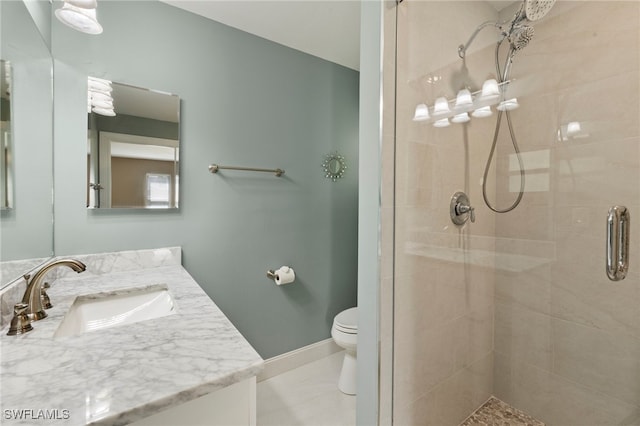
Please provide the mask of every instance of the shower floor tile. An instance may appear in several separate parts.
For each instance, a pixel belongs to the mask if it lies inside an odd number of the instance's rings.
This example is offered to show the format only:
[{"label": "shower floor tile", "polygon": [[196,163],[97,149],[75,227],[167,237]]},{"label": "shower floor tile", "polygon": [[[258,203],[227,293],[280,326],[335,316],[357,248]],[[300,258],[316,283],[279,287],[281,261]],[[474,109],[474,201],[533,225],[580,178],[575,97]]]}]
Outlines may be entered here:
[{"label": "shower floor tile", "polygon": [[492,397],[480,407],[459,426],[544,426],[544,423],[539,421],[519,410],[494,397]]}]

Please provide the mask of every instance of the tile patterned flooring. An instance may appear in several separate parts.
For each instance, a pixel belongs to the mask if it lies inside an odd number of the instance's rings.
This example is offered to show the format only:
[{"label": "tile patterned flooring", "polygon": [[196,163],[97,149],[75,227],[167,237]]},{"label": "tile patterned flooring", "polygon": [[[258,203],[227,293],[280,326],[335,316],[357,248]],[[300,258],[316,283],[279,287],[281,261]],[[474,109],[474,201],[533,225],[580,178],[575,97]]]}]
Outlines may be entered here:
[{"label": "tile patterned flooring", "polygon": [[341,351],[319,360],[302,366],[258,383],[257,388],[257,425],[265,426],[354,426],[356,421],[356,397],[343,394],[336,388],[344,354],[345,352]]},{"label": "tile patterned flooring", "polygon": [[514,408],[495,397],[492,397],[480,407],[468,418],[459,426],[544,426],[544,423],[539,421],[519,410]]}]

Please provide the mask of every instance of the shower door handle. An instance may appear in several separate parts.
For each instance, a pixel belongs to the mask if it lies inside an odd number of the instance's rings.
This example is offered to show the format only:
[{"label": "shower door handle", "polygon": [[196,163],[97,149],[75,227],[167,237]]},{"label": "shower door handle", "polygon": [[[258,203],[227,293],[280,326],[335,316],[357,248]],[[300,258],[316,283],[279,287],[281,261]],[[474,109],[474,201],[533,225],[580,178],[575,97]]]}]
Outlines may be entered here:
[{"label": "shower door handle", "polygon": [[629,244],[630,216],[627,208],[623,206],[614,206],[609,209],[607,220],[607,248],[606,253],[607,261],[606,270],[608,278],[613,281],[618,281],[624,279],[628,270],[629,264]]}]

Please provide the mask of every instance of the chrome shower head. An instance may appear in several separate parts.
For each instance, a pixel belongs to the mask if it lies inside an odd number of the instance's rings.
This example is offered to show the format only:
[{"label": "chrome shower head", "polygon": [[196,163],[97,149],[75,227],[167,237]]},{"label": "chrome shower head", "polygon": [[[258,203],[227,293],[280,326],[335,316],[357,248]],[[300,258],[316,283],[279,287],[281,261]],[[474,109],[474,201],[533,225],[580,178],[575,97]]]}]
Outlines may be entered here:
[{"label": "chrome shower head", "polygon": [[519,23],[525,21],[532,23],[538,21],[548,14],[557,0],[524,0],[521,6],[513,19],[512,24],[514,26]]},{"label": "chrome shower head", "polygon": [[524,0],[524,10],[526,17],[530,22],[534,22],[539,20],[546,16],[554,5],[557,0]]}]

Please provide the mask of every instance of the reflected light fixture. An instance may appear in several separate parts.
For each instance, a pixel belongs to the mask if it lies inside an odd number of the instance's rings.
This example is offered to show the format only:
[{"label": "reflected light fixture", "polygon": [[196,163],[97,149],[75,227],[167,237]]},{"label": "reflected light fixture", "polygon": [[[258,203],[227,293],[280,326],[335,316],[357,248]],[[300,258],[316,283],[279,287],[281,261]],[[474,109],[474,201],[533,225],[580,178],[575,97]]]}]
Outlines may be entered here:
[{"label": "reflected light fixture", "polygon": [[515,109],[519,107],[519,105],[517,101],[517,98],[511,98],[511,99],[500,102],[496,109],[500,111],[510,111]]},{"label": "reflected light fixture", "polygon": [[108,116],[114,116],[116,115],[113,102],[113,98],[111,94],[112,90],[112,83],[111,81],[94,77],[88,77],[88,104],[89,112],[93,111],[97,114]]},{"label": "reflected light fixture", "polygon": [[429,119],[430,117],[428,110],[428,108],[426,104],[423,103],[416,106],[415,113],[413,119],[413,121],[424,121]]},{"label": "reflected light fixture", "polygon": [[580,134],[581,132],[581,124],[578,122],[569,122],[567,126],[567,130],[566,133],[568,137],[574,137]]},{"label": "reflected light fixture", "polygon": [[486,106],[479,108],[472,112],[472,116],[476,118],[484,118],[488,117],[492,115],[492,111],[490,106]]},{"label": "reflected light fixture", "polygon": [[473,104],[472,95],[468,89],[463,89],[458,92],[455,104],[454,109],[459,111],[462,110],[468,110]]},{"label": "reflected light fixture", "polygon": [[94,106],[92,109],[92,111],[100,115],[114,117],[116,114],[113,108],[105,108]]},{"label": "reflected light fixture", "polygon": [[438,128],[447,127],[450,125],[449,119],[448,118],[444,118],[438,120],[433,123],[433,126]]},{"label": "reflected light fixture", "polygon": [[438,99],[437,97],[434,107],[433,114],[436,115],[441,115],[445,114],[450,113],[450,109],[449,107],[448,100],[444,97],[439,97]]},{"label": "reflected light fixture", "polygon": [[64,0],[63,6],[55,11],[56,17],[64,24],[78,31],[88,34],[96,35],[102,33],[103,29],[97,20],[96,14],[97,0]]},{"label": "reflected light fixture", "polygon": [[487,79],[483,84],[481,94],[481,98],[486,99],[494,98],[499,95],[500,91],[498,83],[495,79]]},{"label": "reflected light fixture", "polygon": [[451,120],[454,123],[462,123],[469,122],[470,120],[470,118],[467,112],[463,112],[454,116]]}]

